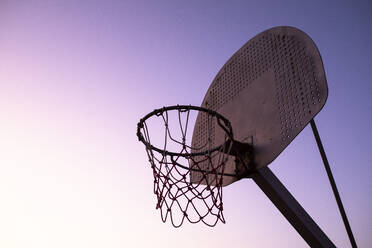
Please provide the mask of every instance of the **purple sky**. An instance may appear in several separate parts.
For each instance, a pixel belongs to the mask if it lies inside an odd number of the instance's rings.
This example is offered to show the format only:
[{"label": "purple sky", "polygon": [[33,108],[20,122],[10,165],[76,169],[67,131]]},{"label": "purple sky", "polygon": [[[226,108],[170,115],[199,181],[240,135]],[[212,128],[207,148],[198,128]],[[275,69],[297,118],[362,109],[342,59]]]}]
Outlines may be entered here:
[{"label": "purple sky", "polygon": [[[371,5],[368,1],[101,1],[1,1],[0,6],[0,166],[0,247],[228,247],[308,247],[303,240],[252,181],[246,179],[224,188],[224,212],[227,224],[219,224],[214,229],[187,223],[181,228],[174,230],[170,223],[163,224],[155,207],[156,199],[152,192],[152,175],[143,146],[136,138],[136,125],[140,118],[155,108],[177,104],[200,105],[205,93],[216,74],[231,55],[253,36],[273,26],[288,25],[302,29],[315,41],[323,58],[329,89],[329,98],[324,108],[315,119],[357,242],[360,247],[369,247],[372,242],[372,173],[370,158],[372,136],[369,129],[372,118],[372,87],[370,83],[372,30]],[[294,142],[269,166],[338,247],[349,247],[349,243],[310,128],[306,127]]]}]

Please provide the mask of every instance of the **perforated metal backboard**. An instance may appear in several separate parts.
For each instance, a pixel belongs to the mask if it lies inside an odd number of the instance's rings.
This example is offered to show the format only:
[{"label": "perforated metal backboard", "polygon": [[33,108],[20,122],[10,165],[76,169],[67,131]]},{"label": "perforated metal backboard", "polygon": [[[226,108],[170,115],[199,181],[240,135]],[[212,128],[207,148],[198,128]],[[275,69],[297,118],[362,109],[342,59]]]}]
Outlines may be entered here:
[{"label": "perforated metal backboard", "polygon": [[[300,30],[292,27],[282,26],[267,30],[259,34],[250,40],[231,57],[218,73],[207,92],[201,106],[216,111],[229,119],[232,125],[235,140],[252,144],[254,148],[256,168],[263,168],[272,162],[304,128],[315,115],[321,110],[325,103],[328,95],[328,90],[321,56],[316,46],[309,36]],[[199,147],[210,139],[214,146],[224,142],[224,134],[216,127],[216,123],[207,124],[207,116],[200,114],[197,118],[193,133],[192,146]],[[234,174],[236,168],[233,155],[229,157],[225,172]],[[224,176],[223,184],[227,186],[238,179],[230,176]],[[191,175],[191,182],[199,181],[200,173],[193,171]]]}]

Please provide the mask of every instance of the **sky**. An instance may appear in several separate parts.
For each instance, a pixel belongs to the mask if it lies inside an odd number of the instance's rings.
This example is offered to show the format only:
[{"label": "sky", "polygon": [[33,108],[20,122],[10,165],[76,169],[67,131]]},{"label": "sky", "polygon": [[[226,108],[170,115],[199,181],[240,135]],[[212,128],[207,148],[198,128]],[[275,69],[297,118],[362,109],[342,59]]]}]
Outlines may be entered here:
[{"label": "sky", "polygon": [[[342,200],[359,247],[369,247],[372,242],[372,171],[369,157],[371,153],[372,89],[370,82],[372,32],[371,3],[367,1],[160,1],[50,1],[46,0],[12,1],[1,0],[0,5],[0,230],[0,247],[14,248],[27,247],[214,247],[309,247],[251,179],[241,180],[222,189],[226,224],[219,223],[215,228],[187,223],[175,230],[170,223],[163,223],[156,208],[156,198],[152,191],[153,175],[143,146],[136,138],[136,126],[139,119],[154,109],[167,105],[184,104],[200,105],[213,78],[231,55],[256,34],[274,26],[287,25],[296,27],[307,33],[317,45],[322,56],[329,88],[329,95],[325,107],[315,118]],[[269,167],[308,212],[337,247],[350,247],[349,242],[310,127],[308,125]]]}]

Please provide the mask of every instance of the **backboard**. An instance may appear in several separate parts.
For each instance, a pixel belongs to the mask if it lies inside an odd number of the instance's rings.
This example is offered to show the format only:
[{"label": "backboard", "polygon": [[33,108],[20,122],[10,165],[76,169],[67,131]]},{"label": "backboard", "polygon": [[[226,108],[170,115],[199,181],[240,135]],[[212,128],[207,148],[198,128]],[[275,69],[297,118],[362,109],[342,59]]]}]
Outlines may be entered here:
[{"label": "backboard", "polygon": [[[328,90],[321,56],[316,46],[309,36],[300,30],[292,27],[281,26],[272,28],[261,33],[250,40],[231,57],[217,74],[207,91],[201,106],[215,111],[226,117],[231,123],[235,140],[253,145],[254,151],[254,169],[263,168],[272,162],[291,142],[323,107],[328,95]],[[206,115],[199,114],[196,120],[192,140],[192,147],[202,147],[209,138],[214,146],[225,142],[225,135],[216,127],[217,123],[208,123]],[[237,168],[234,156],[229,156],[225,170],[226,173],[234,174]],[[223,186],[233,183],[239,178],[224,175]],[[200,173],[192,170],[190,178],[191,183],[200,181]]]}]

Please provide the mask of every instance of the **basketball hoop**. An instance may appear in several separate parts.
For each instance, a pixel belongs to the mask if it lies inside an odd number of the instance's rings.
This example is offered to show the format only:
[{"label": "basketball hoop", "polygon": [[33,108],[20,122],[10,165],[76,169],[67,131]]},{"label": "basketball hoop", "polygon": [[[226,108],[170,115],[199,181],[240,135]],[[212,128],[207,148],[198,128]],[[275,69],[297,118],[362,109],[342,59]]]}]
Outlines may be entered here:
[{"label": "basketball hoop", "polygon": [[[154,110],[138,122],[137,133],[138,138],[145,146],[154,177],[154,193],[157,197],[156,208],[160,210],[163,223],[169,218],[175,228],[182,225],[185,219],[192,223],[202,222],[211,227],[215,226],[219,220],[224,223],[222,196],[223,176],[242,177],[243,172],[233,174],[225,173],[225,167],[227,159],[233,152],[234,142],[231,124],[225,117],[214,111],[205,108],[187,105],[177,105]],[[206,120],[205,124],[208,131],[206,142],[202,145],[192,146],[187,132],[194,113],[204,115]],[[151,119],[159,119],[165,130],[161,146],[154,145],[150,140],[150,132],[147,123]],[[213,135],[212,128],[224,132],[224,141],[220,144],[213,144],[213,140],[208,136]],[[196,173],[197,177],[193,176],[191,181],[191,173]],[[158,135],[159,131],[154,133]]]},{"label": "basketball hoop", "polygon": [[[157,197],[157,205],[164,223],[169,217],[175,227],[181,226],[186,219],[192,223],[203,222],[209,226],[215,226],[219,220],[224,223],[222,199],[222,187],[229,185],[241,179],[250,177],[268,197],[303,238],[310,247],[336,247],[332,242],[296,200],[268,167],[305,127],[310,123],[346,229],[352,246],[357,247],[315,124],[314,117],[320,112],[327,100],[328,88],[323,64],[319,51],[311,38],[302,31],[292,27],[281,26],[269,29],[257,35],[241,47],[226,63],[217,74],[207,91],[200,107],[188,106],[173,106],[155,110],[147,115],[138,123],[137,132],[138,138],[145,146],[154,177],[154,192]],[[152,120],[161,119],[161,125],[153,125]],[[190,124],[193,128],[192,139],[187,129]],[[165,128],[164,135],[159,133],[159,128]],[[197,117],[192,119],[192,113],[197,113]],[[162,142],[153,142],[159,137]],[[156,128],[151,133],[149,128]]]}]

